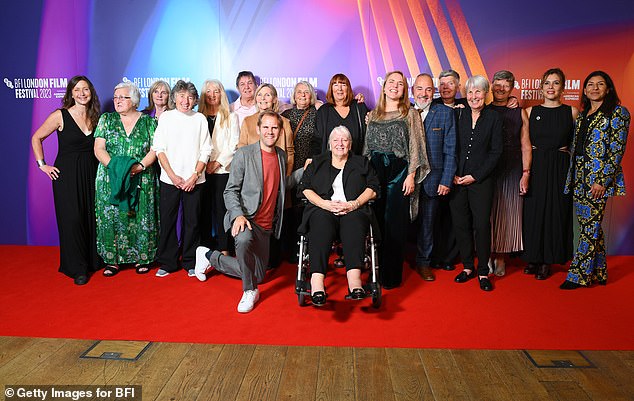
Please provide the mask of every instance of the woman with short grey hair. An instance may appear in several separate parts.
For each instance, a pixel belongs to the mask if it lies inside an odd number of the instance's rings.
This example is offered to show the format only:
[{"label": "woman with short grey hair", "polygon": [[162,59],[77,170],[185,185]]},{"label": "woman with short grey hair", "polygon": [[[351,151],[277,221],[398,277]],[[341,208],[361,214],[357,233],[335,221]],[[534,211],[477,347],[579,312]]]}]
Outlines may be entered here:
[{"label": "woman with short grey hair", "polygon": [[[480,288],[485,291],[490,291],[494,288],[488,277],[489,272],[488,263],[491,251],[491,225],[490,218],[492,205],[494,180],[492,174],[503,151],[502,130],[502,119],[496,111],[485,107],[485,101],[490,85],[485,77],[477,75],[468,79],[465,86],[467,102],[466,110],[461,114],[458,122],[457,149],[457,168],[453,182],[454,187],[450,195],[450,208],[456,237],[464,269],[455,278],[455,282],[462,283],[478,276]],[[477,252],[478,263],[477,272],[474,263],[474,247]]]},{"label": "woman with short grey hair", "polygon": [[[280,114],[289,121],[292,134],[294,149],[294,155],[292,171],[295,171],[303,167],[307,159],[312,156],[311,146],[315,135],[315,121],[317,112],[316,103],[316,95],[314,87],[308,81],[300,81],[295,85],[291,99],[292,108],[286,110]],[[295,263],[299,249],[296,236],[304,208],[302,203],[294,190],[290,197],[290,208],[285,211],[282,239],[282,245],[288,257],[289,262]]]},{"label": "woman with short grey hair", "polygon": [[173,88],[171,99],[176,109],[164,112],[160,117],[152,148],[156,153],[161,166],[160,185],[160,236],[156,259],[161,268],[156,272],[156,277],[164,277],[178,270],[179,244],[176,232],[178,211],[181,204],[183,220],[181,232],[182,248],[182,266],[187,270],[188,276],[194,277],[195,251],[200,242],[199,228],[201,184],[205,183],[204,171],[212,150],[211,141],[206,116],[192,110],[198,100],[198,92],[192,83],[179,80]]},{"label": "woman with short grey hair", "polygon": [[138,111],[140,96],[138,88],[132,82],[123,82],[115,86],[114,97],[115,112],[102,114],[95,132],[94,152],[100,163],[97,171],[95,204],[97,227],[97,250],[106,263],[103,273],[107,278],[118,274],[121,264],[132,264],[139,275],[149,272],[149,264],[154,261],[158,242],[158,189],[153,165],[156,157],[151,148],[156,122],[153,118]]}]

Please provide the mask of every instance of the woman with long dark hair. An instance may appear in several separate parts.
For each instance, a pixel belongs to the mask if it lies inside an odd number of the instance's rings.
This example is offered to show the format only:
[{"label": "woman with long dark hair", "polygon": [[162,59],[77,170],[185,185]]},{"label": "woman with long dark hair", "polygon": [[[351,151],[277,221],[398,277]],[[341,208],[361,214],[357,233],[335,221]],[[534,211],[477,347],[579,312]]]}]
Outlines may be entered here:
[{"label": "woman with long dark hair", "polygon": [[614,83],[608,74],[602,71],[594,71],[588,75],[583,84],[582,110],[577,119],[574,139],[572,146],[573,158],[566,185],[566,192],[572,190],[574,207],[580,227],[578,246],[568,272],[566,279],[559,288],[568,290],[590,285],[595,282],[605,286],[607,282],[607,264],[603,230],[601,226],[608,197],[625,195],[625,186],[621,162],[625,150],[630,121],[630,115],[627,109],[621,106]]},{"label": "woman with long dark hair", "polygon": [[577,108],[562,103],[565,81],[564,72],[558,68],[551,68],[544,72],[541,83],[543,98],[542,104],[527,108],[530,139],[532,147],[532,161],[529,173],[530,187],[524,198],[523,221],[527,223],[522,225],[524,251],[521,258],[528,263],[524,270],[525,274],[533,274],[539,281],[549,278],[551,264],[565,264],[571,259],[573,251],[572,196],[563,192],[570,163],[569,149],[574,133],[574,122],[578,114]]},{"label": "woman with long dark hair", "polygon": [[[52,180],[55,209],[60,243],[60,264],[59,271],[74,279],[75,285],[83,285],[87,283],[89,273],[98,269],[102,263],[97,253],[96,242],[95,209],[95,180],[98,162],[93,152],[94,138],[94,130],[100,117],[100,103],[94,86],[86,76],[74,76],[68,83],[61,108],[54,111],[35,132],[31,141],[35,158],[39,168]],[[56,130],[58,134],[58,152],[54,165],[48,165],[44,159],[42,142]]]}]

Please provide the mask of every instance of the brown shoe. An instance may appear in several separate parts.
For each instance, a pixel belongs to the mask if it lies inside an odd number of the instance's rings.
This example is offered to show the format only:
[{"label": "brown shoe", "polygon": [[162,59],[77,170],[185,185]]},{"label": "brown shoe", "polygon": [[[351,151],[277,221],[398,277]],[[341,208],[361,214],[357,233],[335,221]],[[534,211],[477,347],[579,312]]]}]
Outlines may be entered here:
[{"label": "brown shoe", "polygon": [[428,281],[434,281],[435,279],[434,273],[430,267],[417,266],[416,268],[416,272],[421,276],[423,280]]}]

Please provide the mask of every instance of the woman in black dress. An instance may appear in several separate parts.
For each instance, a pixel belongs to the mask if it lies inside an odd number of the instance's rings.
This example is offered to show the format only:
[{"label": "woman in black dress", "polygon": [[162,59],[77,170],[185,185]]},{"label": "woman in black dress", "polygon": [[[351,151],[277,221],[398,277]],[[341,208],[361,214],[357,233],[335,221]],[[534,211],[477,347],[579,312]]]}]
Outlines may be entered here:
[{"label": "woman in black dress", "polygon": [[570,161],[568,150],[573,138],[574,123],[579,111],[574,107],[562,104],[561,98],[563,94],[565,79],[564,73],[558,68],[546,70],[542,80],[542,90],[544,101],[541,105],[528,108],[530,140],[533,148],[530,178],[530,188],[524,199],[523,220],[530,223],[523,225],[523,234],[524,252],[521,258],[528,263],[524,273],[535,275],[536,279],[543,280],[550,276],[550,264],[565,264],[572,256],[573,239],[572,234],[572,199],[570,194],[563,194]]},{"label": "woman in black dress", "polygon": [[[100,111],[100,103],[93,85],[85,76],[75,76],[69,81],[61,108],[53,112],[36,131],[32,137],[32,147],[39,169],[52,180],[54,200],[60,245],[60,264],[59,271],[74,279],[74,284],[83,285],[87,283],[89,273],[98,269],[102,263],[97,253],[96,242],[95,209],[95,180],[98,163],[93,151],[94,140],[93,131],[99,119]],[[58,134],[58,154],[53,166],[46,165],[42,142],[56,130]]]},{"label": "woman in black dress", "polygon": [[494,268],[495,276],[504,276],[506,263],[505,256],[511,253],[523,251],[522,234],[522,222],[523,196],[527,192],[532,154],[528,126],[528,117],[524,109],[507,107],[515,80],[514,76],[510,71],[502,70],[494,74],[492,85],[493,102],[488,106],[500,114],[503,121],[503,151],[494,173],[494,192],[491,216],[492,226],[492,253],[489,268]]}]

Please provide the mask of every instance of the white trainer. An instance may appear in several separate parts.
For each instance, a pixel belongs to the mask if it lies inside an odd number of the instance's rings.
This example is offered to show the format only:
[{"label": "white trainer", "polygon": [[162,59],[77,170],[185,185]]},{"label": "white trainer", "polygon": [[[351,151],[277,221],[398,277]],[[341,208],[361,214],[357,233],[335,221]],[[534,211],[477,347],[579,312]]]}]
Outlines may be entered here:
[{"label": "white trainer", "polygon": [[196,249],[196,254],[195,275],[198,279],[203,282],[207,280],[206,273],[211,267],[209,261],[205,255],[211,249],[201,246]]},{"label": "white trainer", "polygon": [[253,310],[255,304],[259,299],[259,289],[251,290],[244,291],[243,295],[238,305],[237,310],[240,313],[247,313]]}]

